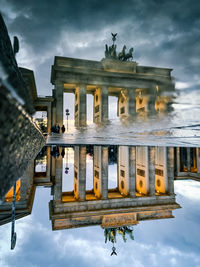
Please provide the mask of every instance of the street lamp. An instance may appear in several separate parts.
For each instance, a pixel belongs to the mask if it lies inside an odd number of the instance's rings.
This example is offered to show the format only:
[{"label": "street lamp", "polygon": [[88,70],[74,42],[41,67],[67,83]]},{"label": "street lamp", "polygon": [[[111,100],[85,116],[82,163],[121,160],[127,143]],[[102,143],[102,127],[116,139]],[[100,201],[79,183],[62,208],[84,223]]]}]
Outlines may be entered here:
[{"label": "street lamp", "polygon": [[67,149],[66,153],[67,151],[66,156],[66,161],[65,174],[68,174],[69,173],[68,160],[68,147]]},{"label": "street lamp", "polygon": [[67,132],[68,130],[68,116],[70,115],[69,110],[69,109],[64,110],[66,111],[67,121]]},{"label": "street lamp", "polygon": [[15,181],[13,188],[13,196],[12,211],[12,219],[11,234],[11,250],[13,250],[15,248],[17,236],[15,230],[15,208],[16,192],[16,183]]}]

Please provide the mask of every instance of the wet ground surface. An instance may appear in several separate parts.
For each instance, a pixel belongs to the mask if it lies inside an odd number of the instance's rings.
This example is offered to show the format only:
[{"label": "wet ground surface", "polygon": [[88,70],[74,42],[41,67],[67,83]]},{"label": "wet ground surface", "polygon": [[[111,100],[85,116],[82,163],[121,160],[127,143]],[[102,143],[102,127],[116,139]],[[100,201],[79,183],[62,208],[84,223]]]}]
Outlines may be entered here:
[{"label": "wet ground surface", "polygon": [[[89,124],[89,126],[77,129],[70,127],[68,132],[63,134],[52,134],[47,137],[47,148],[48,152],[43,149],[37,158],[32,162],[32,166],[24,179],[27,187],[28,180],[33,191],[28,190],[27,196],[31,196],[29,204],[33,202],[33,209],[23,214],[23,218],[16,220],[17,242],[15,250],[10,252],[10,238],[11,204],[8,213],[9,220],[0,227],[0,266],[59,266],[63,265],[72,266],[94,266],[94,261],[96,266],[169,266],[200,266],[199,226],[200,222],[199,198],[200,194],[200,160],[199,156],[200,138],[200,123],[198,114],[200,114],[200,98],[198,90],[183,89],[177,92],[173,101],[171,112],[153,115],[145,113],[133,119],[123,118],[111,118],[107,124]],[[140,151],[134,146],[139,146],[143,151],[136,161],[141,170],[135,173],[135,180],[137,175],[144,176],[149,167],[152,163],[151,159],[146,161],[148,153],[154,147],[162,147],[161,150],[166,151],[166,147],[175,147],[174,164],[168,172],[173,168],[174,174],[174,194],[170,196],[167,192],[163,193],[157,190],[155,196],[150,199],[160,204],[159,200],[165,201],[169,198],[182,208],[173,209],[172,213],[160,213],[162,209],[157,213],[161,218],[154,220],[145,220],[131,226],[133,231],[134,240],[128,237],[125,243],[119,232],[115,244],[117,256],[110,257],[113,246],[112,242],[105,243],[105,231],[99,225],[69,229],[61,229],[67,219],[71,218],[76,215],[70,213],[74,209],[79,210],[80,218],[73,221],[74,224],[78,222],[83,224],[84,216],[81,212],[84,208],[84,201],[76,200],[75,189],[75,184],[80,174],[78,170],[84,170],[85,180],[86,200],[90,202],[90,213],[94,212],[98,202],[106,205],[114,199],[115,203],[131,201],[129,196],[125,196],[119,192],[119,176],[128,170],[131,156],[130,151]],[[99,167],[100,173],[107,174],[109,200],[99,200],[94,193],[94,175],[98,176],[94,169]],[[70,207],[64,216],[60,211],[60,230],[51,231],[54,227],[51,207],[57,207],[56,209]],[[140,202],[140,207],[147,197],[139,190],[133,203]],[[157,175],[165,172],[167,167],[157,162]],[[123,156],[118,157],[116,145],[122,146]],[[108,146],[108,160],[102,157],[101,153],[105,153]],[[157,160],[170,160],[161,153]],[[5,215],[5,203],[2,203],[3,216]],[[89,145],[84,153],[80,150]],[[177,168],[180,168],[179,177],[177,175]],[[97,211],[95,219],[100,215]],[[177,159],[179,152],[181,160]],[[96,148],[96,156],[93,155]],[[123,167],[123,171],[118,172]],[[92,200],[94,205],[92,209]]]},{"label": "wet ground surface", "polygon": [[[199,130],[191,130],[189,126],[189,130],[185,128],[184,132],[180,129],[169,130],[171,134],[167,135],[164,131],[165,130],[148,133],[144,132],[140,133],[124,132],[113,134],[113,135],[106,136],[102,133],[98,133],[93,135],[90,131],[82,132],[71,134],[55,134],[48,136],[47,141],[47,145],[71,145],[69,144],[78,145],[82,144],[113,145],[125,145],[132,146],[130,145],[153,146],[180,146],[195,147],[199,146],[200,142],[200,136],[195,134],[194,132],[198,133]],[[112,127],[113,132],[115,132],[114,127]]]},{"label": "wet ground surface", "polygon": [[170,110],[163,112],[157,112],[157,114],[152,114],[149,112],[139,113],[133,118],[122,117],[121,119],[118,117],[112,118],[105,124],[89,124],[89,126],[77,129],[72,126],[69,127],[69,131],[64,134],[54,134],[47,137],[47,144],[58,144],[62,145],[77,144],[104,144],[108,145],[110,144],[115,145],[138,145],[171,146],[199,146],[200,142],[200,123],[198,114],[200,114],[200,96],[198,88],[177,89],[173,95],[170,105]]}]

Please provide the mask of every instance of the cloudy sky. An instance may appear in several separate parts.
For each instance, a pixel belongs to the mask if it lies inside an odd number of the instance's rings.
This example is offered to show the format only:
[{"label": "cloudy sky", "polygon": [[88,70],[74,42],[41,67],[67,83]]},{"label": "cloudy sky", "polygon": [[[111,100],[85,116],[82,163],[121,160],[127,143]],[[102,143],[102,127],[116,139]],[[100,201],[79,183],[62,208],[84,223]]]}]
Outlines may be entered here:
[{"label": "cloudy sky", "polygon": [[187,267],[189,266],[200,267],[200,248],[199,244],[200,234],[199,230],[200,212],[199,203],[200,199],[199,195],[200,186],[199,182],[189,181],[175,181],[175,191],[177,195],[176,201],[183,207],[173,212],[175,219],[140,222],[134,229],[134,241],[128,239],[126,244],[122,242],[121,238],[117,238],[117,244],[116,244],[118,255],[117,257],[110,257],[111,248],[111,244],[105,244],[103,231],[100,226],[58,231],[52,231],[48,211],[48,203],[50,199],[50,189],[44,188],[37,188],[32,215],[16,221],[16,229],[18,237],[16,247],[14,251],[10,251],[10,224],[5,225],[0,227],[0,266],[8,267],[13,266],[18,267],[27,266],[34,267],[47,266],[51,267],[64,266],[74,267],[79,266],[83,266],[91,267],[95,266],[100,267],[120,266],[124,267],[131,266],[135,267],[158,266],[166,266]]},{"label": "cloudy sky", "polygon": [[17,57],[19,65],[25,67],[35,70],[36,82],[39,94],[51,94],[50,73],[55,56],[62,56],[96,60],[101,60],[104,56],[104,47],[106,43],[111,44],[111,32],[117,32],[118,36],[117,43],[119,51],[125,43],[128,48],[134,46],[134,59],[141,65],[147,65],[174,68],[173,75],[176,79],[178,88],[197,87],[200,83],[199,71],[200,67],[200,44],[200,2],[195,0],[174,1],[146,0],[100,0],[61,0],[57,1],[41,0],[28,1],[22,0],[0,0],[0,8],[8,28],[11,39],[15,34],[19,37],[21,49]]}]

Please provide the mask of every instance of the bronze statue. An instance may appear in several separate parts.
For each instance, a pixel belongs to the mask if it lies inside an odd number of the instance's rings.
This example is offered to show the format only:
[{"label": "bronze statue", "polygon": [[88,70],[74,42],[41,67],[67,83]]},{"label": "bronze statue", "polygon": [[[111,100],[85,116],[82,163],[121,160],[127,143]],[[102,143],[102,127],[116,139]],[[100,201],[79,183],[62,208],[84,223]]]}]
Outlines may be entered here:
[{"label": "bronze statue", "polygon": [[125,55],[126,45],[124,45],[122,50],[118,55],[118,59],[120,60],[124,60]]},{"label": "bronze statue", "polygon": [[116,52],[117,46],[115,44],[117,33],[114,34],[112,33],[111,32],[113,44],[112,45],[108,47],[107,43],[105,46],[105,58],[114,59],[122,61],[127,61],[133,59],[133,50],[135,49],[131,48],[130,48],[128,53],[127,54],[125,53],[126,47],[126,45],[124,45],[122,50],[117,56],[117,50]]},{"label": "bronze statue", "polygon": [[117,33],[113,34],[114,33],[111,33],[113,42],[113,45],[116,40]]},{"label": "bronze statue", "polygon": [[128,53],[126,54],[125,55],[123,60],[126,61],[130,60],[128,59],[133,59],[133,50],[135,49],[131,48],[130,48]]},{"label": "bronze statue", "polygon": [[105,58],[109,58],[110,53],[109,52],[108,45],[106,43],[105,48],[106,48],[105,51]]},{"label": "bronze statue", "polygon": [[117,257],[116,249],[113,245],[112,250],[111,256],[116,255]]}]

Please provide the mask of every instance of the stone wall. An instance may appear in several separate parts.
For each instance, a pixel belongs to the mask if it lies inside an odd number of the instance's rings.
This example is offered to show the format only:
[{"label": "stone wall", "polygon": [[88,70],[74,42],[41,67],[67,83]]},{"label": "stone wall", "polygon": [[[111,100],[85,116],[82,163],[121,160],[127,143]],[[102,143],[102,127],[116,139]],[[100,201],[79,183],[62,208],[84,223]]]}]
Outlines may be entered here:
[{"label": "stone wall", "polygon": [[18,179],[22,176],[30,163],[36,156],[45,144],[45,140],[41,132],[32,121],[31,115],[34,113],[33,101],[29,91],[22,77],[22,75],[19,69],[13,52],[12,47],[5,24],[0,13],[0,202],[13,184]]},{"label": "stone wall", "polygon": [[6,193],[16,180],[20,178],[24,173],[28,166],[30,161],[34,159],[41,149],[45,144],[45,140],[40,131],[33,122],[31,118],[17,101],[17,100],[13,98],[9,91],[2,83],[0,86],[0,199],[2,199]]}]

